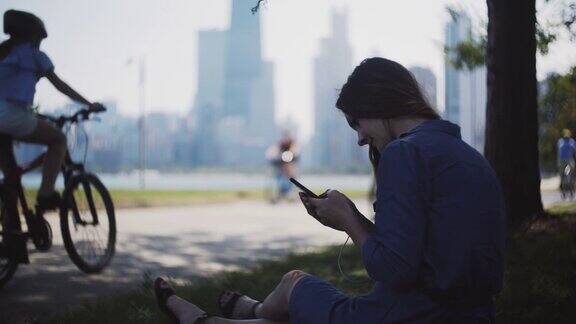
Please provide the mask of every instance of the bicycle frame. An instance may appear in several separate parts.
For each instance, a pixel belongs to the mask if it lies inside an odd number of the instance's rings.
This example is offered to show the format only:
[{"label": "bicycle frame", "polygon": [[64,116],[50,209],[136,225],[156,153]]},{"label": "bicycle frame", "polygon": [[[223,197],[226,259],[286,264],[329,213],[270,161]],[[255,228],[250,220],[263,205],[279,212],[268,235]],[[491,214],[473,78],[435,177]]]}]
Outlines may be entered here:
[{"label": "bicycle frame", "polygon": [[[84,161],[77,163],[72,160],[70,151],[66,150],[63,163],[59,171],[63,174],[64,182],[63,199],[59,207],[60,225],[65,248],[73,262],[77,265],[79,269],[87,273],[93,273],[101,271],[110,261],[113,254],[116,234],[113,207],[109,193],[100,180],[95,175],[85,172]],[[16,270],[18,264],[29,264],[28,252],[26,241],[31,239],[38,251],[44,252],[49,250],[52,245],[53,238],[51,225],[43,216],[45,209],[41,206],[36,205],[34,211],[28,203],[22,183],[22,177],[26,174],[37,169],[45,163],[47,153],[40,154],[31,161],[20,165],[16,161],[12,136],[0,134],[0,169],[4,176],[0,181],[0,219],[2,223],[0,234],[0,257],[9,261],[2,267],[1,285],[8,281]],[[71,233],[82,231],[84,226],[99,225],[98,215],[94,198],[97,193],[106,209],[106,219],[110,219],[107,245],[103,255],[98,259],[98,263],[92,265],[79,254]],[[87,109],[82,109],[69,116],[53,117],[38,115],[38,117],[51,121],[68,136],[68,126],[90,119],[91,114],[105,111],[104,106],[97,106]],[[20,214],[24,216],[26,224],[26,232],[24,231]],[[91,215],[87,215],[88,209]]]},{"label": "bicycle frame", "polygon": [[[38,168],[43,165],[47,153],[43,153],[31,161],[21,165],[18,165],[14,157],[13,140],[3,136],[0,150],[4,150],[7,156],[3,162],[2,169],[4,176],[4,182],[8,199],[14,202],[15,198],[19,203],[27,225],[29,230],[34,217],[42,217],[42,211],[37,208],[34,214],[27,201],[22,184],[22,176]],[[86,172],[82,163],[74,163],[69,152],[67,149],[61,171],[64,178],[65,187],[74,174],[80,174]],[[73,216],[76,224],[87,225],[88,223],[80,218],[78,208],[75,201],[72,201]],[[88,199],[89,208],[93,216],[92,225],[99,225],[97,210],[92,199]],[[22,228],[20,218],[16,216],[12,216],[12,219],[7,220],[10,228],[16,230],[21,231]],[[92,193],[89,185],[82,184],[86,194],[92,198]],[[8,214],[18,215],[17,209]],[[63,125],[58,125],[61,129]]]}]

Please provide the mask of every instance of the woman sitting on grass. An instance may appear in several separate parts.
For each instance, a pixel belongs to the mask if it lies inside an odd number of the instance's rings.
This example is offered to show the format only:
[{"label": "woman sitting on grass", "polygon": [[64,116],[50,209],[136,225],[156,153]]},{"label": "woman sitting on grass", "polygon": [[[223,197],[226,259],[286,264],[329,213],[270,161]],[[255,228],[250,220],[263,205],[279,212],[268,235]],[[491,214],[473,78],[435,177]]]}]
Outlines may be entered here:
[{"label": "woman sitting on grass", "polygon": [[413,76],[401,64],[382,58],[371,58],[363,61],[352,73],[343,87],[336,106],[344,113],[349,124],[358,134],[358,145],[369,145],[371,161],[376,169],[377,194],[375,224],[361,214],[350,199],[338,191],[329,190],[323,199],[314,199],[301,193],[301,199],[307,210],[324,225],[347,233],[361,250],[364,266],[375,283],[369,295],[354,297],[347,296],[325,281],[299,270],[289,271],[263,303],[233,292],[224,292],[219,302],[225,318],[207,316],[201,309],[174,295],[173,289],[161,278],[156,279],[155,289],[160,308],[180,323],[333,323],[495,323],[493,297],[502,288],[505,247],[505,212],[500,187],[494,172],[482,155],[461,140],[458,126],[442,120],[426,101]]}]

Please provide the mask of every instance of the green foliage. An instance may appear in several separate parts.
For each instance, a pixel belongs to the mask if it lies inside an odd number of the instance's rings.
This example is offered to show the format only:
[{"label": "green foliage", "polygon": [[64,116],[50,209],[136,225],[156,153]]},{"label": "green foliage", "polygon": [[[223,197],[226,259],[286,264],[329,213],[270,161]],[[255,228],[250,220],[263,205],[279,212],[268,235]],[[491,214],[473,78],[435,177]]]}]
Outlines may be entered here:
[{"label": "green foliage", "polygon": [[[475,33],[473,32],[468,40],[462,42],[455,47],[450,47],[446,46],[444,49],[445,53],[450,57],[449,61],[457,70],[465,69],[472,70],[485,64],[485,58],[487,39],[486,27],[484,26],[481,31]],[[540,22],[536,21],[536,32],[535,34],[538,52],[542,55],[548,55],[550,46],[558,39],[558,34],[562,27],[569,32],[573,39],[576,38],[576,32],[572,28],[576,19],[576,2],[565,6],[557,15],[561,17],[556,19],[561,23],[553,23],[544,27]],[[461,10],[448,6],[446,9],[453,19],[457,19],[461,14]]]},{"label": "green foliage", "polygon": [[[465,69],[472,70],[485,64],[485,57],[487,40],[486,31],[486,26],[483,26],[481,31],[476,33],[472,32],[467,40],[461,42],[455,47],[444,46],[444,51],[449,63],[459,70]],[[462,9],[450,5],[445,8],[453,21],[457,21],[464,12]]]},{"label": "green foliage", "polygon": [[557,40],[557,33],[549,29],[543,28],[540,23],[536,23],[536,39],[538,52],[543,55],[547,55],[549,52],[549,47],[553,42]]},{"label": "green foliage", "polygon": [[540,130],[539,143],[539,147],[542,165],[548,169],[554,169],[556,164],[556,158],[557,150],[556,145],[557,141],[562,135],[562,129],[566,128],[571,130],[576,134],[576,67],[573,67],[569,73],[565,75],[550,75],[545,82],[546,93],[540,98],[539,113]]},{"label": "green foliage", "polygon": [[448,54],[453,53],[453,55],[449,55],[449,61],[456,69],[461,70],[463,69],[472,70],[485,64],[486,38],[484,37],[479,40],[481,41],[467,40],[460,43],[454,48],[445,47],[445,53]]}]

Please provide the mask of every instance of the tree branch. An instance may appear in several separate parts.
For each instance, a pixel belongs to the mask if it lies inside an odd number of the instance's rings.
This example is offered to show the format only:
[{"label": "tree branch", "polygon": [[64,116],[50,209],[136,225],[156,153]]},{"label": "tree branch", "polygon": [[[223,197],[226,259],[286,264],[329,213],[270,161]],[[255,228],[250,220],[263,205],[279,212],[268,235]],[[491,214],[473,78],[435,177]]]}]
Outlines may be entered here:
[{"label": "tree branch", "polygon": [[260,7],[260,5],[266,0],[258,0],[257,4],[251,9],[252,14],[256,14],[259,11]]}]

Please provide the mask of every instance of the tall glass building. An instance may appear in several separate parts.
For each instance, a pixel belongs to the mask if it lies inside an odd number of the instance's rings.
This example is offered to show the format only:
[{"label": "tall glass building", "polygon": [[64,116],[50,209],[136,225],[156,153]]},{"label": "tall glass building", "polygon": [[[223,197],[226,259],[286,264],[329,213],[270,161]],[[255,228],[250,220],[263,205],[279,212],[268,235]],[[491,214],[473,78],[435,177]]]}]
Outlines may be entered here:
[{"label": "tall glass building", "polygon": [[[445,105],[444,118],[460,126],[463,140],[480,152],[483,152],[487,93],[486,76],[486,68],[482,67],[471,70],[466,69],[456,70],[449,61],[454,58],[453,53],[449,53],[445,59]],[[472,36],[471,28],[471,19],[464,13],[454,13],[451,18],[445,29],[445,45],[451,48],[453,48],[463,41],[469,40]]]}]

